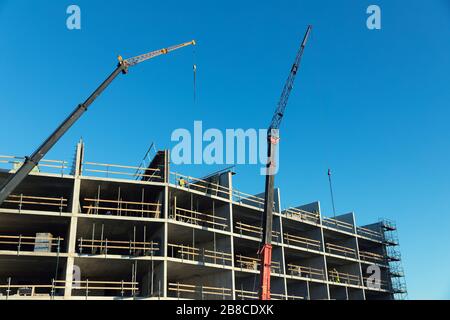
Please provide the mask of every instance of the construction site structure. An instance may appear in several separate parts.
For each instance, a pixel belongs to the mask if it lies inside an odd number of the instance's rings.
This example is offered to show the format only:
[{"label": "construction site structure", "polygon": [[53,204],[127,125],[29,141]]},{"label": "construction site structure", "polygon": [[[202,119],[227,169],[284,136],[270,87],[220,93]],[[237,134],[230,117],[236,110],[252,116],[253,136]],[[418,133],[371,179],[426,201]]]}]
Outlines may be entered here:
[{"label": "construction site structure", "polygon": [[[79,141],[72,164],[65,161],[43,159],[0,207],[0,299],[143,299],[258,299],[260,261],[258,255],[263,232],[264,193],[253,195],[239,191],[233,184],[233,171],[225,170],[203,178],[190,177],[170,170],[169,151],[158,151],[147,166],[118,165],[87,161],[84,144]],[[404,272],[401,268],[395,224],[387,220],[364,226],[357,226],[354,213],[349,213],[330,218],[322,217],[319,201],[282,210],[280,190],[275,188],[272,228],[271,299],[338,299],[361,300],[405,298]],[[26,159],[12,156],[0,156],[0,183],[6,181]]]}]

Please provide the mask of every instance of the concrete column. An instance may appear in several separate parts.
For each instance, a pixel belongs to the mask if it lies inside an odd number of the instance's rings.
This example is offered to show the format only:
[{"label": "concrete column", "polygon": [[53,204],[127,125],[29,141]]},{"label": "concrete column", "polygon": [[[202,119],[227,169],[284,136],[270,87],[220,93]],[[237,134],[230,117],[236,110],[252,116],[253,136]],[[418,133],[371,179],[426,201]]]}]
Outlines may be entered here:
[{"label": "concrete column", "polygon": [[234,250],[234,238],[233,234],[234,230],[233,214],[232,195],[232,172],[228,172],[227,175],[228,184],[229,192],[229,219],[231,236],[230,239],[231,243],[230,245],[232,257],[232,271],[231,275],[232,291],[232,299],[234,300],[236,299],[235,288],[235,269],[234,271],[235,266],[234,255],[235,257]]},{"label": "concrete column", "polygon": [[[286,269],[287,271],[286,264],[284,246],[283,225],[283,218],[282,216],[278,217],[279,216],[274,216],[274,220],[275,218],[279,219],[280,227],[280,243],[282,243],[281,250],[282,261],[280,262],[281,266],[283,269],[283,279],[285,291],[285,294],[287,297],[288,293],[286,274]],[[282,210],[281,201],[281,193],[279,188],[276,188],[274,197],[275,199],[275,203],[277,204],[276,209],[275,211],[281,214]]]},{"label": "concrete column", "polygon": [[319,217],[320,223],[320,229],[322,246],[322,250],[324,262],[324,269],[325,280],[327,281],[326,286],[327,295],[327,299],[329,299],[331,298],[329,285],[328,282],[329,281],[328,276],[328,272],[327,259],[325,255],[326,250],[325,248],[324,233],[322,225],[322,218],[320,206],[320,202],[318,202]]},{"label": "concrete column", "polygon": [[75,167],[73,192],[72,196],[72,200],[71,217],[68,238],[68,256],[66,265],[65,276],[65,283],[64,298],[70,298],[72,293],[73,278],[74,270],[74,259],[76,248],[77,221],[77,215],[80,210],[80,202],[81,170],[83,155],[84,144],[81,140],[77,145],[76,160]]},{"label": "concrete column", "polygon": [[[164,251],[163,254],[167,259],[168,253],[168,231],[169,205],[170,207],[169,198],[169,187],[167,182],[164,188],[164,228],[163,243],[161,247]],[[163,280],[161,284],[162,296],[163,298],[167,298],[168,294],[168,263],[166,258],[163,262]]]},{"label": "concrete column", "polygon": [[[364,281],[363,277],[362,266],[360,262],[358,262],[359,268],[359,275],[361,283],[361,285],[364,289]],[[360,255],[358,238],[357,235],[355,237],[356,245],[357,259],[360,260]],[[356,228],[357,224],[356,223],[356,219],[354,215],[354,213],[351,214],[353,214],[353,218],[355,233],[356,234],[357,234],[357,230]],[[365,289],[362,290],[363,294],[363,300],[366,300],[365,293]]]}]

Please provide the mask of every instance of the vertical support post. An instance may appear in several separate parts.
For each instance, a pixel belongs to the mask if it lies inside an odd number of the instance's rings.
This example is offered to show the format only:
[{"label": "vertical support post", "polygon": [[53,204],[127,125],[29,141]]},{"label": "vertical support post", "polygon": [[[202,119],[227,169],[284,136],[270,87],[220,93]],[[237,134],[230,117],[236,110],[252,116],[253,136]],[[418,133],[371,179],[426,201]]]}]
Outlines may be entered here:
[{"label": "vertical support post", "polygon": [[103,251],[103,245],[104,229],[104,225],[102,222],[101,233],[100,247],[100,251],[99,253],[100,255]]},{"label": "vertical support post", "polygon": [[307,287],[307,300],[311,300],[310,293],[310,285],[309,281],[306,281]]},{"label": "vertical support post", "polygon": [[91,254],[94,254],[95,250],[94,252],[94,246],[95,230],[95,223],[93,223],[92,233],[91,248]]},{"label": "vertical support post", "polygon": [[142,188],[141,204],[141,216],[144,217],[144,203],[145,197],[144,192],[144,188]]},{"label": "vertical support post", "polygon": [[71,212],[69,231],[67,239],[67,250],[68,254],[65,271],[65,275],[62,280],[64,280],[65,285],[64,290],[64,297],[67,298],[71,297],[72,293],[73,280],[74,270],[74,259],[76,247],[77,224],[78,220],[77,214],[81,212],[80,207],[80,194],[81,182],[82,166],[84,155],[84,145],[81,140],[77,145],[76,160],[73,190],[70,214]]},{"label": "vertical support post", "polygon": [[[143,254],[145,257],[146,253],[146,225],[144,225],[143,228]],[[153,242],[152,240],[151,248],[151,252],[153,252]]]},{"label": "vertical support post", "polygon": [[8,300],[10,294],[11,288],[10,290],[11,284],[11,277],[8,277],[7,284],[7,291],[6,289],[7,295],[6,299]]},{"label": "vertical support post", "polygon": [[23,201],[23,195],[21,192],[20,196],[19,207],[19,213],[21,213]]},{"label": "vertical support post", "polygon": [[119,185],[118,189],[118,193],[117,206],[117,215],[120,216],[121,216],[121,189]]},{"label": "vertical support post", "polygon": [[95,210],[97,216],[99,212],[100,200],[101,186],[99,185],[98,184],[97,197],[95,205],[96,209]]}]

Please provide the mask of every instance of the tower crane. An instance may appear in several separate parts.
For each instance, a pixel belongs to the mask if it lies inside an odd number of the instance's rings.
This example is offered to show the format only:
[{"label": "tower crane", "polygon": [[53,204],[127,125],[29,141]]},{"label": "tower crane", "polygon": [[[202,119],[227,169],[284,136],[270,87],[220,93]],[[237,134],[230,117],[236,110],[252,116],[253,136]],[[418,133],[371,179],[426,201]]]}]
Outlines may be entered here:
[{"label": "tower crane", "polygon": [[86,100],[77,106],[74,110],[59,126],[29,157],[26,157],[22,165],[14,174],[10,175],[6,181],[0,186],[0,206],[4,201],[26,177],[46,154],[64,134],[83,114],[96,99],[111,83],[120,73],[126,74],[129,68],[142,62],[187,46],[195,45],[195,40],[191,41],[154,51],[127,59],[123,59],[120,55],[118,58],[119,61],[116,68]]},{"label": "tower crane", "polygon": [[267,132],[267,142],[268,146],[267,155],[268,157],[266,167],[265,192],[263,219],[263,233],[262,246],[259,252],[261,261],[260,266],[260,289],[259,294],[261,300],[270,300],[270,280],[272,253],[272,228],[273,218],[274,196],[274,180],[277,166],[276,159],[277,148],[280,137],[279,134],[279,128],[284,115],[290,93],[293,87],[294,81],[299,68],[304,49],[313,26],[309,25],[307,29],[302,42],[290,71],[288,78],[285,84],[275,112]]}]

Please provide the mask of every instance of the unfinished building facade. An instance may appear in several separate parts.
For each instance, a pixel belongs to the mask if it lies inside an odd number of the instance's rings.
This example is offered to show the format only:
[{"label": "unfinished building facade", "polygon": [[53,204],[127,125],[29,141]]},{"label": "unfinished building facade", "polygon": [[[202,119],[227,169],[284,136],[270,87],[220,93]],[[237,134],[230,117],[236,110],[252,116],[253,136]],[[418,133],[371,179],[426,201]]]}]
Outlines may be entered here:
[{"label": "unfinished building facade", "polygon": [[[168,151],[159,151],[148,166],[138,167],[89,162],[84,160],[84,146],[81,141],[77,146],[74,161],[70,167],[66,162],[43,160],[0,208],[0,299],[258,299],[259,269],[258,250],[260,246],[262,231],[263,196],[246,194],[235,189],[232,183],[233,173],[228,170],[200,179],[170,171]],[[271,280],[271,299],[392,299],[405,297],[406,291],[394,223],[386,220],[362,227],[356,226],[354,213],[327,218],[321,216],[320,204],[316,202],[282,210],[280,200],[280,191],[276,190],[273,223],[273,258]],[[19,167],[24,159],[2,156],[0,160],[6,166],[0,172],[0,183]]]}]

